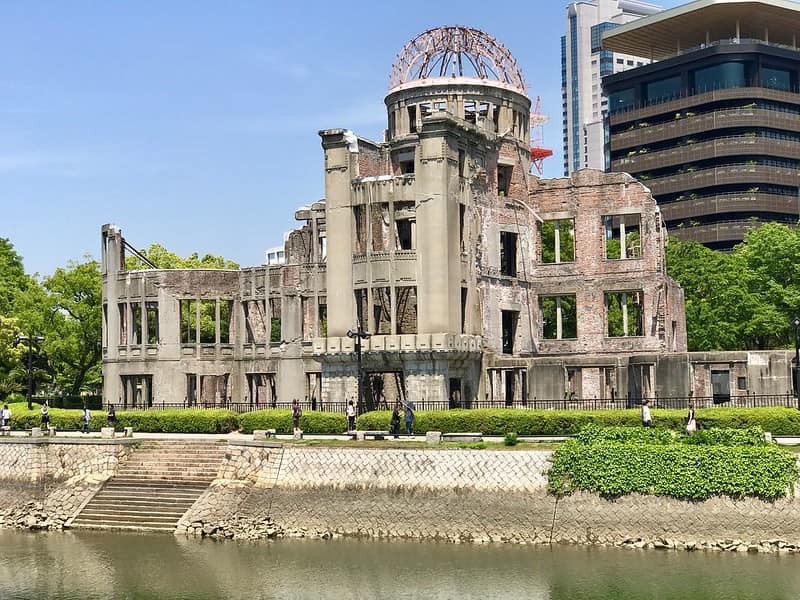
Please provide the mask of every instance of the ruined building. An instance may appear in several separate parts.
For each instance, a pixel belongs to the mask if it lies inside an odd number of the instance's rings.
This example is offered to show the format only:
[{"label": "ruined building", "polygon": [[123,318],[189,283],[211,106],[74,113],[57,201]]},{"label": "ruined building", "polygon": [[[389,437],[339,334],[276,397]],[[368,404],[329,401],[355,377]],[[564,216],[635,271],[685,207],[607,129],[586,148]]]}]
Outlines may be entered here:
[{"label": "ruined building", "polygon": [[[345,129],[321,130],[326,198],[294,213],[302,225],[290,234],[285,245],[285,263],[235,270],[125,270],[125,242],[117,226],[102,227],[104,390],[107,402],[267,405],[304,398],[319,408],[342,410],[344,401],[357,397],[359,341],[367,408],[405,397],[429,406],[515,405],[552,398],[639,398],[653,393],[657,357],[687,350],[682,289],[665,274],[664,253],[667,234],[651,193],[628,175],[584,170],[567,179],[543,180],[530,175],[530,101],[521,71],[509,51],[487,34],[464,27],[445,27],[424,32],[405,47],[394,64],[387,97],[388,127],[381,143],[362,138]],[[372,335],[363,339],[347,336],[360,329]]]}]

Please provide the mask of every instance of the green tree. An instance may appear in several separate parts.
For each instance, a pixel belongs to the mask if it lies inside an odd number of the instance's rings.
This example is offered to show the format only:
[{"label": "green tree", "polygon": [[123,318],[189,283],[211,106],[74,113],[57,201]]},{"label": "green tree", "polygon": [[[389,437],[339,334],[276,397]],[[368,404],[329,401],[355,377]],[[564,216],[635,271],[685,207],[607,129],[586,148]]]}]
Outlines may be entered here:
[{"label": "green tree", "polygon": [[7,238],[0,238],[0,315],[11,316],[13,311],[13,300],[17,293],[26,289],[30,283],[30,278],[25,273],[22,259],[19,254],[15,251],[12,243]]},{"label": "green tree", "polygon": [[[223,257],[207,254],[201,258],[196,251],[188,257],[184,258],[168,250],[160,244],[153,244],[147,249],[139,250],[139,252],[159,269],[239,269],[238,264]],[[130,255],[126,257],[126,269],[141,269],[150,268],[135,256]]]}]

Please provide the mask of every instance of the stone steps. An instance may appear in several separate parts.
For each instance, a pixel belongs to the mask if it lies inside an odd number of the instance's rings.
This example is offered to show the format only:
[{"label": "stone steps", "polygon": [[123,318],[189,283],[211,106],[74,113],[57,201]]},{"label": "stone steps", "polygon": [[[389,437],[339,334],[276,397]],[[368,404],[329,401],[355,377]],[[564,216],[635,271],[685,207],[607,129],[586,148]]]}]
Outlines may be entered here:
[{"label": "stone steps", "polygon": [[167,531],[172,532],[180,519],[214,479],[225,456],[226,443],[149,441],[141,444],[125,463],[121,464],[117,472],[92,499],[72,522],[70,527],[100,529],[148,531]]}]

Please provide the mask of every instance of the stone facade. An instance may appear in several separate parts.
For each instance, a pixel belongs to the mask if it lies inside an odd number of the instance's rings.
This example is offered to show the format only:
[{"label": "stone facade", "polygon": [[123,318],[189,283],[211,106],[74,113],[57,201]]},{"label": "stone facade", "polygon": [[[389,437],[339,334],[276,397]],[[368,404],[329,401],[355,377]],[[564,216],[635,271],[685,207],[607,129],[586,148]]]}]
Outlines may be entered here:
[{"label": "stone facade", "polygon": [[[583,170],[567,179],[541,180],[531,175],[529,115],[531,103],[518,72],[513,80],[471,76],[402,78],[384,98],[389,123],[382,143],[364,139],[345,129],[323,129],[325,198],[295,212],[301,224],[285,241],[285,263],[236,271],[128,270],[125,264],[126,243],[119,228],[107,224],[102,231],[104,397],[123,406],[157,404],[220,406],[241,403],[268,407],[296,399],[340,411],[358,392],[357,365],[359,353],[365,374],[363,411],[404,399],[434,406],[471,406],[479,401],[504,406],[580,393],[585,398],[619,398],[656,392],[629,382],[630,358],[643,354],[667,355],[687,350],[682,291],[664,272],[666,234],[658,208],[646,188],[626,175]],[[357,345],[351,335],[359,330],[372,334]]]}]

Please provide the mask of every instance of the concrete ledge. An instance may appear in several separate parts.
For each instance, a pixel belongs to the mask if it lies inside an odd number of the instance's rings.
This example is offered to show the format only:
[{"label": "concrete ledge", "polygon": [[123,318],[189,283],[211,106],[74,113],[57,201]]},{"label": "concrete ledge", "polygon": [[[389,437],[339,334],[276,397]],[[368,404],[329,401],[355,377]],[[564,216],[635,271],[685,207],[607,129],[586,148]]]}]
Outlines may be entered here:
[{"label": "concrete ledge", "polygon": [[284,444],[279,442],[270,441],[250,440],[231,440],[228,442],[230,446],[263,447],[266,448],[282,448]]},{"label": "concrete ledge", "polygon": [[101,438],[113,438],[115,435],[115,431],[113,427],[104,427],[102,428],[101,429]]},{"label": "concrete ledge", "polygon": [[107,438],[75,438],[63,437],[56,439],[43,436],[36,438],[25,436],[16,436],[12,437],[4,437],[0,438],[0,444],[38,445],[45,444],[80,445],[134,445],[138,443],[138,440],[131,439]]},{"label": "concrete ledge", "polygon": [[441,440],[444,442],[482,442],[483,438],[482,433],[476,432],[464,432],[462,433],[445,433],[441,435]]},{"label": "concrete ledge", "polygon": [[263,441],[267,439],[276,437],[276,429],[268,429],[264,430],[253,430],[253,441]]},{"label": "concrete ledge", "polygon": [[364,439],[371,437],[375,440],[382,440],[390,436],[390,431],[364,431],[358,433],[363,433]]}]

